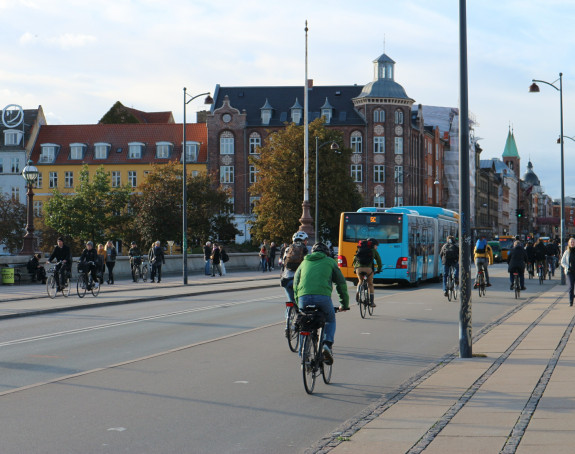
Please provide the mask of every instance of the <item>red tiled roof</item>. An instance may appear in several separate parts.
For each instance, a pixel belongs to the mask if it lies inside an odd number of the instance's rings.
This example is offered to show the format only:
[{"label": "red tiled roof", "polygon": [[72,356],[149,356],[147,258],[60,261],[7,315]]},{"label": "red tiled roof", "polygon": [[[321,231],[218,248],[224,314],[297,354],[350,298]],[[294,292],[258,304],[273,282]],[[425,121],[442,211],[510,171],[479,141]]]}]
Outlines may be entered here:
[{"label": "red tiled roof", "polygon": [[146,112],[138,110],[133,108],[125,107],[126,109],[140,121],[140,123],[147,123],[145,124],[154,123],[163,123],[165,124],[174,123],[172,112],[168,111],[162,112]]},{"label": "red tiled roof", "polygon": [[[41,145],[46,143],[57,144],[60,148],[55,160],[52,164],[72,164],[79,161],[69,159],[71,143],[82,143],[88,145],[82,163],[98,165],[103,164],[152,163],[165,163],[171,160],[180,160],[182,150],[183,134],[183,124],[153,124],[107,124],[85,125],[45,125],[41,126],[38,137],[31,153],[31,159],[37,166],[41,152]],[[197,163],[207,163],[207,127],[205,123],[186,124],[186,140],[201,143]],[[167,159],[156,159],[156,142],[169,142],[173,144],[173,149],[171,157]],[[94,143],[108,143],[111,145],[108,160],[94,159]],[[129,143],[140,142],[146,144],[141,159],[128,159]]]}]

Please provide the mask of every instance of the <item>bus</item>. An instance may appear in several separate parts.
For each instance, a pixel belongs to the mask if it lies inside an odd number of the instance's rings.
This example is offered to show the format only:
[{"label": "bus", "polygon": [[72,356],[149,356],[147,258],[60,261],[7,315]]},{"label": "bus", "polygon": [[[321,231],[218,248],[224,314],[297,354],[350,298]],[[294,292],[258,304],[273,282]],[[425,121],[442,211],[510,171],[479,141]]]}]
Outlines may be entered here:
[{"label": "bus", "polygon": [[508,256],[509,250],[513,249],[513,244],[515,240],[515,236],[509,235],[501,235],[496,238],[499,242],[500,247],[501,251],[501,255],[502,261],[506,261],[508,260]]},{"label": "bus", "polygon": [[440,250],[448,235],[458,236],[459,216],[456,212],[439,207],[421,206],[403,206],[391,208],[364,207],[355,212],[345,212],[341,214],[338,251],[338,264],[347,281],[358,282],[353,267],[353,261],[359,241],[368,238],[378,239],[378,251],[382,261],[382,270],[374,276],[374,283],[396,283],[416,285],[423,281],[433,279],[438,280],[443,271],[439,254]]}]

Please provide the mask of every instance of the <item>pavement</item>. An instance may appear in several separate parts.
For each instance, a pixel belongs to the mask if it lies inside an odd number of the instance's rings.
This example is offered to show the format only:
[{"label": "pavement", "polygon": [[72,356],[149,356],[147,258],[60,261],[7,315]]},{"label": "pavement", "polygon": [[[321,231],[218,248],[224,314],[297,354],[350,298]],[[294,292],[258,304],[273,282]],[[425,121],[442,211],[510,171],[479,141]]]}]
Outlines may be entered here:
[{"label": "pavement", "polygon": [[[575,307],[569,307],[566,286],[546,284],[544,292],[533,297],[520,299],[514,309],[474,334],[472,347],[473,357],[468,359],[459,358],[459,350],[446,354],[441,361],[420,372],[391,393],[387,394],[314,445],[307,452],[336,454],[407,453],[445,454],[478,453],[535,453],[558,454],[575,452],[575,339],[571,336],[575,323]],[[161,284],[120,281],[114,286],[104,285],[97,299],[88,293],[82,300],[74,292],[66,299],[61,294],[50,300],[43,285],[0,286],[0,318],[18,317],[51,312],[115,304],[124,304],[161,298],[263,287],[277,287],[279,270],[268,273],[249,271],[232,272],[223,277],[189,276],[188,285],[183,285],[181,276],[164,277]]]}]

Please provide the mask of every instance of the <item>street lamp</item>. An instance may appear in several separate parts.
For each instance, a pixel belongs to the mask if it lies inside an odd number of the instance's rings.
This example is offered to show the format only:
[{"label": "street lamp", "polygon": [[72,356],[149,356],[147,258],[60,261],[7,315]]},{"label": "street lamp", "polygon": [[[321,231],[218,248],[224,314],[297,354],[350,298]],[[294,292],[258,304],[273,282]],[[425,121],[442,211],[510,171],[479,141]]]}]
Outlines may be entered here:
[{"label": "street lamp", "polygon": [[[559,78],[551,83],[541,80],[532,79],[532,84],[529,88],[529,93],[539,93],[540,91],[537,82],[546,84],[552,87],[559,92],[560,96],[560,138],[564,137],[563,130],[563,103],[562,80],[562,73],[559,73]],[[561,250],[564,251],[564,234],[565,230],[564,217],[564,198],[565,200],[564,191],[564,148],[563,139],[560,142],[561,147],[560,156],[561,178],[561,188],[560,211],[560,238]],[[565,285],[565,275],[561,266],[561,284]],[[559,88],[555,85],[559,80]]]},{"label": "street lamp", "polygon": [[319,242],[319,213],[318,206],[319,202],[318,193],[318,178],[319,156],[319,151],[324,145],[331,144],[330,149],[335,151],[339,154],[339,146],[336,142],[332,141],[328,141],[318,145],[319,138],[316,135],[315,140],[316,165],[315,170],[315,243]]},{"label": "street lamp", "polygon": [[21,251],[21,255],[33,255],[35,251],[34,242],[33,206],[33,184],[37,181],[39,173],[37,168],[33,164],[30,159],[27,166],[23,169],[22,174],[23,178],[26,180],[27,186],[27,217],[26,234],[23,239],[23,246]]},{"label": "street lamp", "polygon": [[204,103],[207,104],[213,104],[213,99],[211,97],[209,92],[204,93],[194,96],[188,94],[185,86],[183,89],[183,144],[182,149],[183,171],[183,183],[182,216],[183,220],[182,225],[183,229],[182,236],[183,270],[183,284],[188,285],[187,258],[187,172],[186,165],[188,158],[186,138],[186,105],[198,97],[206,95]]}]

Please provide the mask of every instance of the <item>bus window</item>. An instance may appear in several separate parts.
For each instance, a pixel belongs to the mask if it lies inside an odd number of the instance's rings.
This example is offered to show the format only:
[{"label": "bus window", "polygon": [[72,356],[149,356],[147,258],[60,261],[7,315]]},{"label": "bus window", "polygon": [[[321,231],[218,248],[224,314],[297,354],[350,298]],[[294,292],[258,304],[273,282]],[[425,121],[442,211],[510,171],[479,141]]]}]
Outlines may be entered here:
[{"label": "bus window", "polygon": [[381,243],[401,243],[402,239],[402,222],[403,220],[401,215],[385,213],[346,213],[344,220],[344,236],[343,241],[354,242],[369,238],[375,238]]}]

